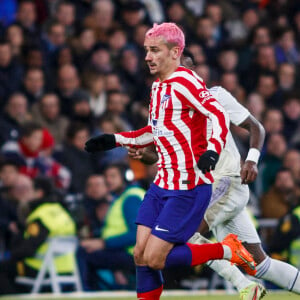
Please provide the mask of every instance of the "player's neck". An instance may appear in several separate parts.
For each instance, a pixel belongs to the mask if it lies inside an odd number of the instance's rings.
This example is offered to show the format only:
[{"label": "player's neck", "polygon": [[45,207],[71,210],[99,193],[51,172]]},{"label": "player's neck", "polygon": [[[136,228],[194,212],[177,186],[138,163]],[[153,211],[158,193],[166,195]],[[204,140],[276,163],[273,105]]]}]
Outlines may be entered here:
[{"label": "player's neck", "polygon": [[178,61],[176,64],[172,64],[169,68],[165,70],[160,72],[158,75],[160,82],[162,82],[167,79],[176,71],[180,64]]}]

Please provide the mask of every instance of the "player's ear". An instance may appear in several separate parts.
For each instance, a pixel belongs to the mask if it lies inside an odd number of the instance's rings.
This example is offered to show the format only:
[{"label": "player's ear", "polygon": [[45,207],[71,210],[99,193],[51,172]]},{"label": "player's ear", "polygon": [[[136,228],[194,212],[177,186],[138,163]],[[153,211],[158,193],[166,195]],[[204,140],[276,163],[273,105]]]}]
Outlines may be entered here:
[{"label": "player's ear", "polygon": [[172,46],[171,52],[172,58],[176,60],[177,58],[181,56],[180,49],[178,46],[174,46],[173,48]]}]

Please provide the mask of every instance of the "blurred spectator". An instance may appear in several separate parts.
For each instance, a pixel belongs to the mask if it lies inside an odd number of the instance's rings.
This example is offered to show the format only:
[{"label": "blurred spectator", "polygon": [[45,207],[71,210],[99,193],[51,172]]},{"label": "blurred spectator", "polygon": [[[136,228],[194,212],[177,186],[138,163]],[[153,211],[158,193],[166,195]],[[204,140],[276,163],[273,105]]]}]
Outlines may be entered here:
[{"label": "blurred spectator", "polygon": [[30,68],[25,71],[22,91],[27,98],[29,106],[37,102],[40,97],[44,94],[45,90],[45,80],[43,71],[39,68]]},{"label": "blurred spectator", "polygon": [[232,48],[224,48],[220,50],[218,56],[218,64],[219,72],[233,72],[237,71],[238,57],[237,52]]},{"label": "blurred spectator", "polygon": [[261,216],[265,218],[276,218],[278,219],[286,215],[290,208],[297,204],[297,198],[295,192],[295,183],[293,177],[291,173],[288,169],[280,169],[276,174],[275,181],[269,191],[265,194],[263,196],[261,200]]},{"label": "blurred spectator", "polygon": [[134,44],[138,53],[138,55],[139,61],[144,63],[144,55],[145,57],[144,48],[144,38],[146,33],[150,28],[148,25],[144,24],[141,24],[137,25],[134,31],[133,38],[132,36]]},{"label": "blurred spectator", "polygon": [[52,93],[45,93],[39,101],[32,106],[32,116],[35,121],[41,126],[47,128],[54,138],[56,144],[61,144],[65,138],[67,128],[69,123],[68,119],[60,114],[60,101],[56,94]]},{"label": "blurred spectator", "polygon": [[247,107],[248,109],[251,113],[257,120],[262,121],[262,118],[266,108],[263,97],[259,94],[254,92],[250,94],[249,93],[247,100]]},{"label": "blurred spectator", "polygon": [[275,74],[270,72],[265,72],[258,75],[257,83],[256,88],[256,92],[260,94],[264,99],[265,103],[270,107],[280,108],[282,104],[282,95],[279,93],[278,88],[278,83],[277,78]]},{"label": "blurred spectator", "polygon": [[230,71],[226,71],[228,72],[224,72],[220,77],[220,85],[227,90],[237,99],[242,103],[244,103],[246,94],[245,95],[245,91],[238,81],[238,76],[236,72]]},{"label": "blurred spectator", "polygon": [[115,72],[109,72],[105,77],[105,88],[107,92],[112,90],[116,90],[121,91],[122,89],[121,80],[119,75]]},{"label": "blurred spectator", "polygon": [[41,37],[39,28],[36,23],[37,19],[36,5],[34,0],[21,0],[19,3],[17,12],[16,17],[16,23],[20,25],[23,29],[25,34],[25,39],[31,44],[35,44],[39,42]]},{"label": "blurred spectator", "polygon": [[24,45],[25,39],[22,27],[21,26],[16,24],[13,24],[6,28],[6,37],[10,44],[12,53],[12,56],[16,59],[20,61],[21,60],[22,52]]},{"label": "blurred spectator", "polygon": [[260,171],[262,178],[262,192],[266,192],[274,182],[277,171],[281,168],[284,155],[287,149],[287,145],[285,139],[282,134],[274,133],[268,137],[266,147],[266,155],[262,158],[260,166]]},{"label": "blurred spectator", "polygon": [[107,99],[105,88],[105,77],[103,73],[97,72],[86,72],[84,75],[83,79],[83,83],[85,87],[89,93],[89,102],[92,112],[95,117],[97,117],[101,116],[106,109],[106,97]]},{"label": "blurred spectator", "polygon": [[22,66],[15,60],[12,59],[12,54],[13,56],[11,45],[6,41],[0,41],[0,107],[3,107],[4,102],[11,94],[19,89],[21,85],[23,70]]},{"label": "blurred spectator", "polygon": [[[123,132],[126,125],[123,121],[119,116],[110,113],[106,113],[100,118],[99,123],[99,131],[102,133],[107,133],[111,134],[117,132]],[[120,162],[128,160],[128,156],[126,148],[118,147],[114,149],[113,149],[102,154],[101,158],[98,162],[100,168],[102,169],[108,166],[109,164],[114,163]]]},{"label": "blurred spectator", "polygon": [[89,28],[82,28],[79,33],[76,39],[74,40],[73,47],[75,55],[75,60],[76,64],[80,70],[82,70],[86,67],[86,63],[87,63],[91,52],[94,47],[96,42],[96,38],[94,30],[93,30]]},{"label": "blurred spectator", "polygon": [[130,115],[126,112],[126,108],[125,95],[121,92],[117,90],[112,90],[107,92],[107,102],[106,113],[119,117],[122,120],[125,131],[129,130],[133,127],[132,126],[129,120],[130,119]]},{"label": "blurred spectator", "polygon": [[70,192],[75,193],[82,193],[84,190],[86,177],[87,178],[92,174],[94,174],[97,170],[97,164],[95,164],[95,158],[84,151],[85,142],[87,141],[90,135],[88,127],[84,124],[80,123],[70,123],[66,135],[66,140],[60,153],[57,154],[58,161],[65,165],[71,172],[72,176],[71,184],[69,190]]},{"label": "blurred spectator", "polygon": [[56,21],[65,26],[66,31],[66,35],[69,37],[73,35],[75,31],[75,24],[76,8],[73,2],[68,0],[64,0],[62,1],[58,1],[56,6],[55,15],[54,17]]},{"label": "blurred spectator", "polygon": [[94,128],[94,118],[89,102],[89,94],[83,90],[79,90],[74,94],[73,99],[72,108],[71,121],[74,122],[79,122],[88,126],[90,132],[93,132]]},{"label": "blurred spectator", "polygon": [[[83,283],[83,287],[85,291],[98,289],[97,278],[96,270],[100,269],[106,269],[114,271],[119,270],[123,270],[127,272],[134,272],[134,264],[132,255],[136,237],[136,228],[135,219],[145,192],[143,189],[131,186],[126,187],[125,180],[125,171],[121,165],[110,165],[105,172],[105,177],[110,191],[114,191],[116,197],[112,203],[106,216],[104,225],[101,234],[98,238],[88,239],[82,240],[81,245],[77,253],[77,257]],[[117,186],[118,182],[120,177],[121,185]]]},{"label": "blurred spectator", "polygon": [[103,225],[104,220],[111,200],[108,193],[108,188],[106,184],[105,179],[103,175],[92,175],[86,179],[86,184],[84,198],[84,206],[86,221],[88,224],[90,233],[92,237],[97,237],[100,235],[100,231]]},{"label": "blurred spectator", "polygon": [[[75,225],[69,214],[59,203],[54,201],[52,197],[53,193],[53,188],[50,181],[44,178],[36,178],[32,186],[32,197],[28,199],[28,215],[26,218],[25,230],[15,242],[19,246],[12,249],[10,260],[5,260],[0,263],[0,275],[1,281],[0,294],[14,294],[20,291],[15,283],[15,277],[20,276],[28,276],[35,277],[42,265],[42,259],[35,254],[43,255],[46,252],[48,243],[46,238],[67,235],[74,235],[76,231]],[[67,273],[72,271],[74,267],[74,259],[71,254],[63,255],[56,259],[55,266],[58,273]]]},{"label": "blurred spectator", "polygon": [[194,42],[199,43],[203,48],[207,61],[211,66],[215,66],[215,57],[217,56],[218,48],[218,43],[214,37],[214,25],[213,21],[210,17],[203,15],[197,19],[195,31],[195,35],[193,41]]},{"label": "blurred spectator", "polygon": [[270,109],[266,111],[263,121],[263,125],[265,129],[267,135],[270,134],[274,133],[278,133],[282,132],[283,128],[283,117],[281,111],[276,109]]},{"label": "blurred spectator", "polygon": [[21,125],[30,119],[30,116],[28,112],[27,103],[27,98],[23,94],[19,93],[15,93],[10,96],[5,106],[3,113],[0,117],[0,129],[1,127],[0,136],[0,144],[1,146],[6,142],[10,140],[18,140],[20,133]]},{"label": "blurred spectator", "polygon": [[94,30],[96,34],[97,41],[102,42],[107,42],[108,38],[108,34],[109,30],[113,28],[115,24],[114,23],[114,16],[115,10],[114,3],[110,0],[95,0],[97,1],[93,2],[92,12],[89,16],[88,15],[84,21],[84,26],[88,28],[90,28]]},{"label": "blurred spectator", "polygon": [[35,46],[28,46],[26,47],[25,47],[23,52],[24,56],[24,64],[26,68],[26,69],[33,68],[37,68],[45,70],[44,69],[44,63],[42,50],[39,47]]},{"label": "blurred spectator", "polygon": [[293,93],[289,95],[288,95],[283,105],[284,124],[284,128],[283,132],[288,142],[289,143],[293,143],[293,139],[296,139],[300,134],[300,98],[298,94],[293,94]]},{"label": "blurred spectator", "polygon": [[41,149],[42,144],[43,140],[43,132],[42,127],[34,123],[29,122],[23,125],[21,129],[21,133],[20,138],[16,141],[9,141],[2,146],[2,152],[7,159],[12,159],[18,163],[20,168],[20,172],[29,176],[33,178],[37,176],[39,172],[40,167],[38,163],[38,156]]},{"label": "blurred spectator", "polygon": [[175,23],[183,29],[186,35],[185,37],[188,42],[190,40],[191,28],[189,21],[188,14],[185,5],[185,3],[181,1],[176,0],[174,1],[170,1],[170,3],[166,10],[167,20],[168,22],[172,22]]},{"label": "blurred spectator", "polygon": [[193,60],[195,64],[195,65],[204,64],[206,61],[206,57],[202,47],[199,44],[195,43],[190,43],[187,48],[190,51],[193,56]]},{"label": "blurred spectator", "polygon": [[96,44],[93,49],[90,58],[89,63],[89,67],[93,70],[97,71],[98,72],[109,72],[113,70],[113,67],[110,52],[108,46],[105,44]]},{"label": "blurred spectator", "polygon": [[[120,74],[122,82],[125,88],[129,95],[132,102],[138,100],[143,99],[144,95],[145,85],[145,80],[143,76],[141,76],[141,72],[139,64],[138,59],[137,53],[134,48],[128,47],[123,49],[121,53],[120,60]],[[139,87],[138,89],[135,87]]]},{"label": "blurred spectator", "polygon": [[121,28],[117,27],[118,28],[113,28],[110,32],[108,40],[108,45],[110,49],[111,56],[114,64],[117,65],[118,65],[118,59],[122,49],[126,46],[127,42],[127,34],[125,30]]},{"label": "blurred spectator", "polygon": [[55,58],[59,49],[65,45],[66,41],[66,31],[65,26],[55,21],[49,24],[46,30],[46,34],[43,38],[43,50],[44,54],[47,58],[47,66],[51,67],[55,62]]},{"label": "blurred spectator", "polygon": [[64,115],[69,116],[71,115],[71,109],[73,101],[73,97],[76,91],[79,89],[80,85],[80,79],[77,70],[74,65],[70,65],[68,64],[69,65],[64,65],[59,68],[58,71],[57,85],[58,89],[57,91],[59,97],[61,101],[61,110]]},{"label": "blurred spectator", "polygon": [[11,241],[13,239],[14,235],[18,234],[19,230],[17,215],[16,204],[12,202],[10,197],[11,189],[18,176],[18,166],[11,161],[4,161],[0,165],[0,178],[1,182],[0,195],[0,238],[4,243],[4,251],[8,249]]},{"label": "blurred spectator", "polygon": [[50,133],[37,124],[35,123],[27,123],[22,126],[20,139],[17,141],[11,141],[4,144],[2,150],[4,156],[9,159],[13,159],[19,165],[19,169],[22,174],[26,174],[32,178],[42,175],[52,178],[58,188],[67,188],[70,183],[70,174],[68,170],[66,170],[64,166],[56,162],[51,156],[51,150],[49,154],[46,152],[50,150],[54,147],[54,140]]},{"label": "blurred spectator", "polygon": [[295,89],[296,77],[296,70],[295,65],[288,63],[283,63],[281,64],[280,64],[278,69],[279,89],[281,89],[283,91],[291,91],[294,87]]},{"label": "blurred spectator", "polygon": [[17,164],[14,161],[10,160],[3,160],[0,164],[0,181],[1,179],[0,186],[0,194],[1,194],[0,198],[3,199],[7,200],[11,199],[10,192],[11,194],[11,189],[16,181],[17,178],[19,173],[19,168]]},{"label": "blurred spectator", "polygon": [[224,42],[228,39],[228,34],[227,30],[224,26],[223,19],[223,15],[222,6],[216,1],[207,1],[205,9],[205,13],[212,19],[214,26],[214,39],[219,42]]},{"label": "blurred spectator", "polygon": [[143,23],[147,23],[146,18],[146,11],[144,6],[142,2],[133,0],[134,1],[129,1],[122,6],[121,13],[121,22],[120,20],[121,25],[126,31],[127,32],[129,37],[133,36],[133,32],[134,32],[136,26]]},{"label": "blurred spectator", "polygon": [[[258,77],[263,73],[267,74],[271,74],[277,70],[277,65],[274,48],[270,45],[260,45],[255,51],[254,58],[250,61],[251,63],[248,68],[244,70],[243,76],[241,77],[243,86],[246,88],[247,92],[251,92],[255,87],[258,81]],[[239,61],[243,62],[241,57]]]},{"label": "blurred spectator", "polygon": [[298,199],[300,196],[300,152],[295,149],[291,149],[287,151],[284,157],[283,164],[284,167],[290,170],[292,174],[296,184],[296,192]]},{"label": "blurred spectator", "polygon": [[277,45],[275,46],[276,58],[278,63],[288,62],[291,63],[299,63],[300,61],[300,54],[297,48],[296,49],[296,44],[294,36],[294,33],[292,29],[287,27],[288,28],[283,28],[279,34],[277,42]]},{"label": "blurred spectator", "polygon": [[212,80],[213,79],[212,77],[211,70],[207,64],[200,64],[195,67],[195,72],[201,77],[208,87],[212,87],[214,84]]}]

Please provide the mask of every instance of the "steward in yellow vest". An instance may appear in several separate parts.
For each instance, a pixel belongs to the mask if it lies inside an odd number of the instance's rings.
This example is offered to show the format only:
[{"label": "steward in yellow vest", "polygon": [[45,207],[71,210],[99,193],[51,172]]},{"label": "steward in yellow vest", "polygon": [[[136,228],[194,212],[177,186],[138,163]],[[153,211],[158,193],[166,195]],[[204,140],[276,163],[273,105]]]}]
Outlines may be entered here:
[{"label": "steward in yellow vest", "polygon": [[[0,295],[3,294],[17,293],[19,291],[17,286],[14,282],[16,276],[24,276],[35,277],[42,264],[42,259],[39,257],[46,252],[48,247],[47,239],[53,237],[71,235],[76,235],[76,230],[75,223],[64,207],[59,203],[50,200],[53,191],[51,182],[45,178],[36,178],[33,183],[32,191],[33,199],[29,205],[29,213],[26,219],[25,229],[23,233],[14,244],[15,245],[11,253],[11,258],[0,263]],[[61,273],[67,273],[72,272],[74,265],[74,255],[64,255],[58,257],[55,262],[57,271]]]},{"label": "steward in yellow vest", "polygon": [[77,259],[83,283],[84,290],[98,290],[96,271],[100,269],[111,270],[113,271],[118,270],[135,271],[134,263],[132,255],[134,246],[136,241],[136,226],[135,221],[139,207],[146,191],[138,187],[128,187],[125,191],[114,200],[107,214],[102,232],[101,237],[92,239],[83,240],[77,252]]},{"label": "steward in yellow vest", "polygon": [[272,253],[272,257],[286,261],[292,264],[299,269],[300,267],[300,206],[297,206],[282,218],[281,218],[274,234],[272,244],[270,250]]}]

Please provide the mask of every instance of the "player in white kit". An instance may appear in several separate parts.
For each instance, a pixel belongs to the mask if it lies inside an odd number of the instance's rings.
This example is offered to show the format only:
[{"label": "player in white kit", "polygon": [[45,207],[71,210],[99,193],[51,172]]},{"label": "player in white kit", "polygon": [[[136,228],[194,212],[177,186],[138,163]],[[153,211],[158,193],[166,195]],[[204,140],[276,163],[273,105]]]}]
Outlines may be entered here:
[{"label": "player in white kit", "polygon": [[[205,222],[202,223],[199,230],[203,233],[209,228],[214,234],[218,241],[223,239],[229,233],[235,233],[247,249],[253,256],[257,264],[257,272],[256,277],[270,281],[283,288],[296,293],[300,293],[300,278],[298,269],[286,263],[271,258],[266,255],[261,246],[261,242],[256,230],[250,217],[246,210],[246,206],[249,199],[249,189],[247,184],[253,182],[257,175],[257,164],[260,152],[264,139],[264,130],[261,124],[252,116],[248,110],[244,107],[227,91],[220,86],[209,89],[214,98],[223,106],[229,115],[231,123],[246,129],[250,132],[250,149],[242,169],[240,165],[240,155],[236,145],[230,132],[228,133],[226,146],[221,153],[219,160],[213,173],[214,179],[213,192],[209,206],[204,216]],[[240,293],[240,299],[260,299],[265,295],[265,291],[264,287],[248,279],[235,267],[226,261],[212,261],[207,264],[236,287]],[[147,149],[143,154],[141,150],[133,149],[129,149],[129,155],[134,158],[141,159],[143,162],[154,163],[156,159],[156,155]],[[200,244],[209,242],[205,238],[197,232],[188,242]],[[211,129],[208,123],[208,137],[211,133]]]}]

